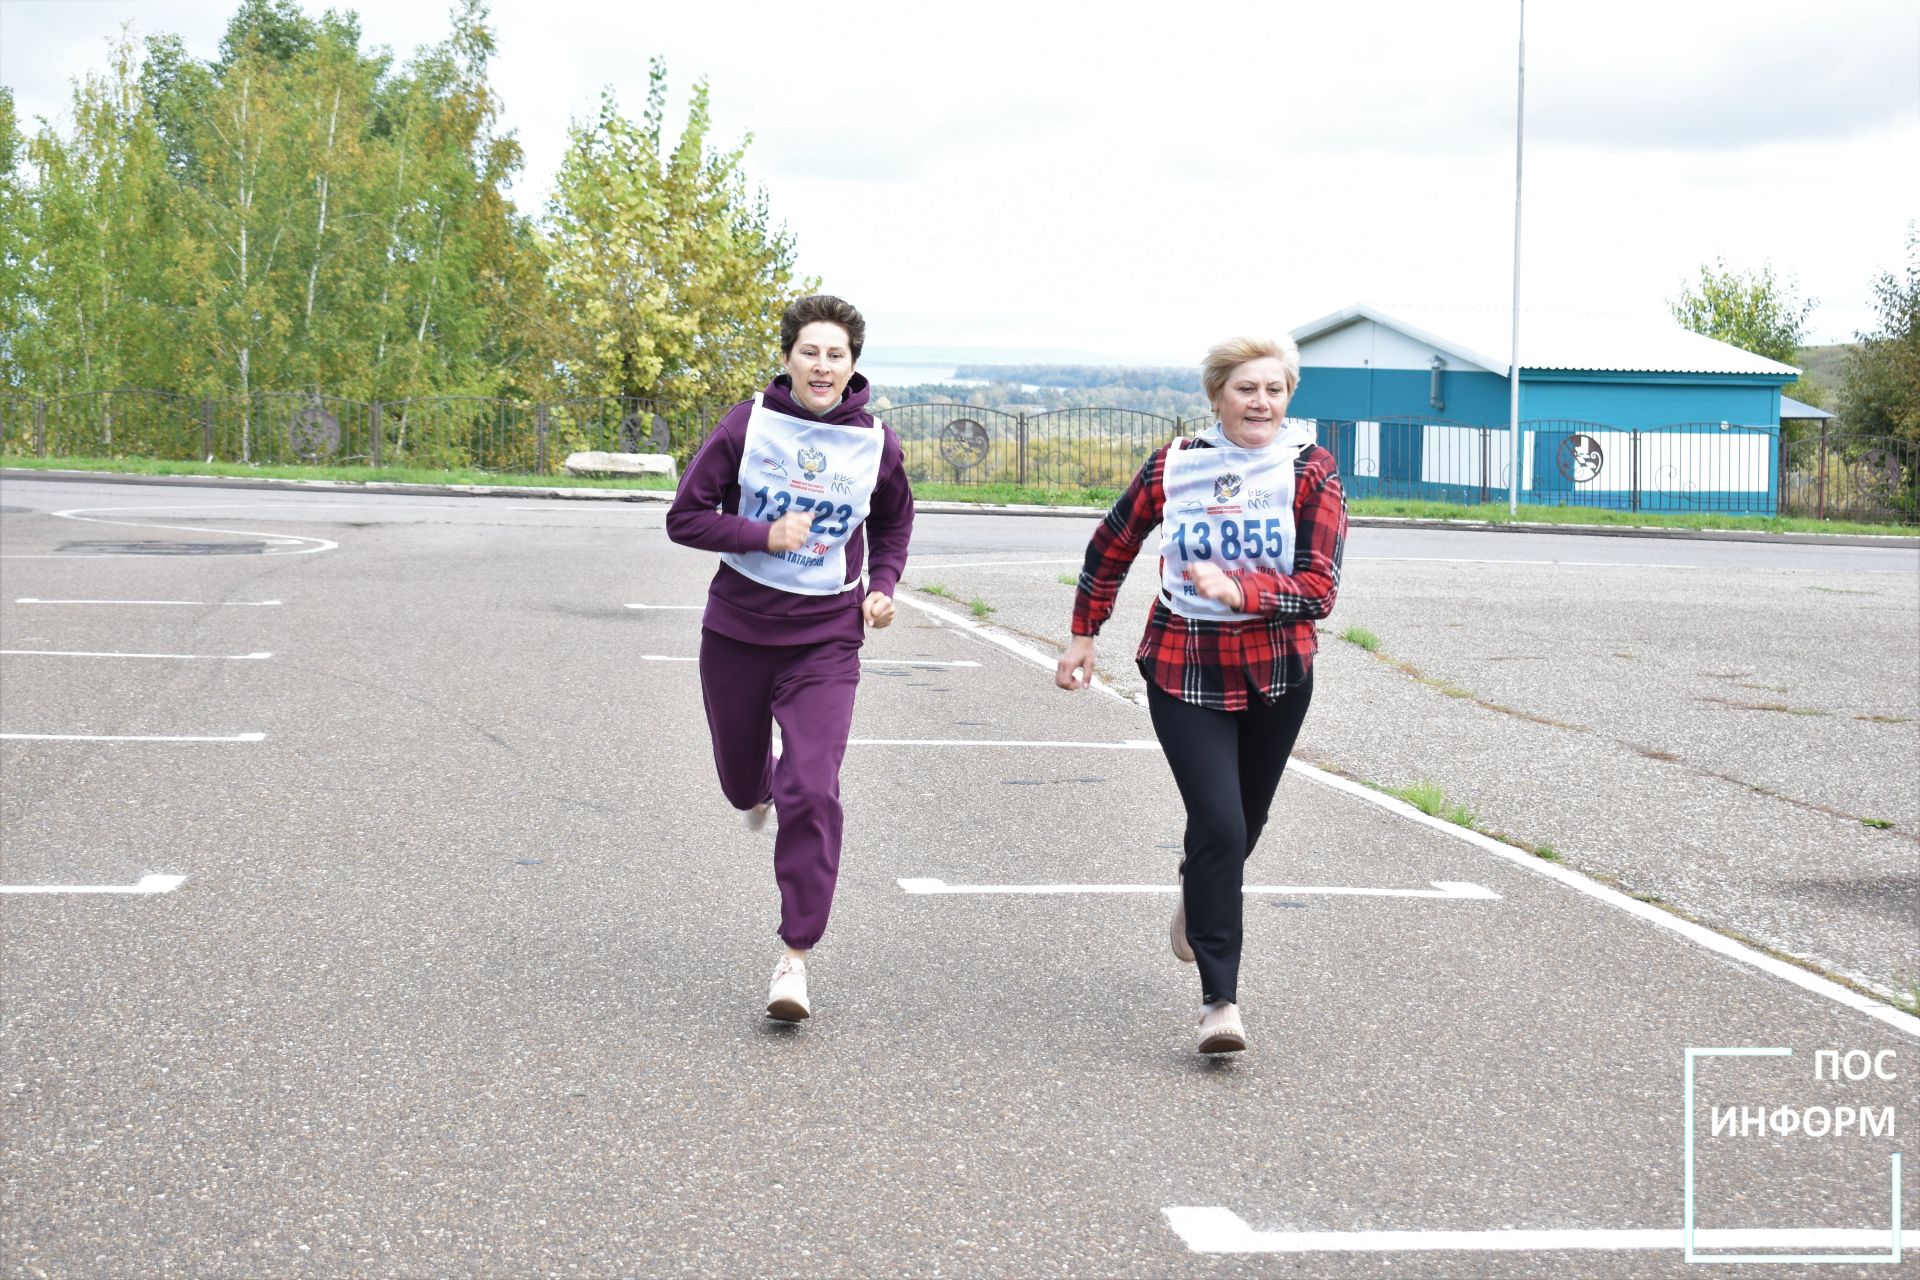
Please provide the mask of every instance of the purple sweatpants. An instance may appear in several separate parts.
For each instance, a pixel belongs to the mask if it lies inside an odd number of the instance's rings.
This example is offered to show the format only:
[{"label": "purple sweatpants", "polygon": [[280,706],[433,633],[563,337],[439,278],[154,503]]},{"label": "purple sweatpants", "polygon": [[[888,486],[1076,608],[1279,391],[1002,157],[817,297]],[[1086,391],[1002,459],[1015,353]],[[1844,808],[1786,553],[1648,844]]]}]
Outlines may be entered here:
[{"label": "purple sweatpants", "polygon": [[[780,939],[795,949],[812,948],[823,934],[830,911],[840,857],[842,835],[839,772],[845,752],[859,676],[858,643],[848,639],[794,646],[747,644],[703,628],[699,665],[716,766],[724,795],[735,808],[745,810],[771,797],[775,805],[774,869],[782,904]],[[771,755],[771,723],[780,724],[784,752],[777,763]]]}]

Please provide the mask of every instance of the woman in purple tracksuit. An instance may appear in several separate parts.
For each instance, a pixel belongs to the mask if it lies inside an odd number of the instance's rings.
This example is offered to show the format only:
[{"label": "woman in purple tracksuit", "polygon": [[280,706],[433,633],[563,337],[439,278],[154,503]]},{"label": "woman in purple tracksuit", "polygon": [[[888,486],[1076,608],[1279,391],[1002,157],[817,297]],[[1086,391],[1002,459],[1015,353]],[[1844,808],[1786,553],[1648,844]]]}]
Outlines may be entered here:
[{"label": "woman in purple tracksuit", "polygon": [[729,410],[689,465],[666,519],[668,536],[681,545],[722,553],[705,608],[699,666],[721,791],[756,832],[777,812],[774,865],[781,896],[781,955],[772,978],[767,1014],[789,1022],[809,1017],[806,958],[826,927],[840,859],[842,828],[839,781],[858,680],[863,627],[885,628],[894,619],[892,596],[907,556],[915,508],[899,439],[866,409],[871,387],[854,369],[864,342],[864,320],[851,303],[819,294],[796,301],[781,317],[782,372],[761,393]]}]

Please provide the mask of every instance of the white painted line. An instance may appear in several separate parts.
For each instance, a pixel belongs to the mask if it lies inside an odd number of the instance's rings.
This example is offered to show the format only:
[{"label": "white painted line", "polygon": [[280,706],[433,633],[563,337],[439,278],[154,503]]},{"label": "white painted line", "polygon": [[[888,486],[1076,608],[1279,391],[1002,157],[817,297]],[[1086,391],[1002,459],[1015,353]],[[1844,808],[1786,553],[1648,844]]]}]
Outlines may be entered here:
[{"label": "white painted line", "polygon": [[[178,600],[137,600],[81,599],[16,598],[14,603],[36,605],[183,606],[207,607],[207,602]],[[280,606],[283,602],[277,599],[265,601],[227,601],[219,602],[222,606],[245,607],[257,607]]]},{"label": "white painted line", "polygon": [[263,741],[266,736],[264,732],[249,732],[231,736],[133,736],[0,733],[0,740],[77,741],[122,742],[239,742],[250,743]]},{"label": "white painted line", "polygon": [[[1872,1018],[1920,1040],[1920,1019],[1823,977],[1757,951],[1702,926],[1686,921],[1565,868],[1476,832],[1430,816],[1401,801],[1295,759],[1289,763],[1290,771],[1474,846],[1536,876],[1545,877],[1704,948]],[[1027,644],[995,633],[953,612],[901,594],[895,600],[958,627],[1052,672],[1057,665],[1057,656],[1050,656]],[[1121,701],[1143,706],[1143,701],[1127,697],[1096,677],[1091,687]]]},{"label": "white painted line", "polygon": [[908,567],[908,571],[919,572],[935,570],[963,568],[1041,566],[1068,564],[1078,565],[1084,563],[1084,557],[1019,560],[932,562],[915,559]]},{"label": "white painted line", "polygon": [[637,610],[692,611],[704,611],[705,605],[661,605],[641,603],[626,603],[625,608]]},{"label": "white painted line", "polygon": [[1694,571],[1707,566],[1632,562],[1600,562],[1573,560],[1425,557],[1421,556],[1344,556],[1343,561],[1509,565],[1528,566],[1591,567],[1611,567],[1635,569],[1664,569]]},{"label": "white painted line", "polygon": [[883,746],[1030,748],[1058,748],[1108,750],[1157,750],[1159,744],[1153,740],[1127,740],[1119,742],[1067,741],[1055,740],[935,739],[849,739],[848,745]]},{"label": "white painted line", "polygon": [[[935,660],[864,658],[858,661],[865,666],[949,668],[978,668],[983,664],[973,660]],[[691,663],[699,661],[697,657],[668,655],[644,654],[638,656],[641,661]]]},{"label": "white painted line", "polygon": [[920,668],[977,668],[981,666],[980,662],[972,660],[938,660],[865,658],[861,659],[862,665],[881,666],[900,666]]},{"label": "white painted line", "polygon": [[137,894],[142,895],[166,893],[175,889],[186,879],[184,875],[162,874],[148,874],[132,886],[32,885],[0,885],[0,894]]},{"label": "white painted line", "polygon": [[[1179,885],[1138,884],[950,885],[938,878],[901,878],[896,882],[908,894],[1013,895],[1111,894],[1173,894],[1179,892]],[[1404,889],[1320,886],[1243,885],[1242,892],[1247,895],[1307,896],[1312,895],[1390,897],[1456,900],[1500,900],[1499,894],[1483,886],[1467,882],[1431,881],[1432,889]]]},{"label": "white painted line", "polygon": [[[1167,1207],[1162,1212],[1191,1252],[1214,1254],[1269,1253],[1453,1251],[1486,1252],[1684,1250],[1683,1233],[1680,1227],[1647,1229],[1504,1229],[1498,1230],[1256,1231],[1231,1210],[1218,1207]],[[1739,1228],[1695,1229],[1695,1245],[1723,1248],[1888,1248],[1890,1229],[1882,1228]]]},{"label": "white painted line", "polygon": [[199,660],[264,660],[273,657],[272,652],[258,652],[240,655],[200,655],[112,652],[58,651],[0,650],[0,655],[11,656],[57,656],[64,657]]},{"label": "white painted line", "polygon": [[[258,553],[266,557],[309,554],[336,549],[339,544],[326,539],[302,536],[289,536],[282,533],[200,527],[130,520],[114,520],[88,513],[101,512],[216,510],[229,506],[258,508],[266,504],[182,504],[174,503],[73,509],[50,512],[51,516],[80,522],[148,529],[216,534],[228,537],[258,539],[272,546],[294,546],[297,550],[268,550]],[[139,553],[104,553],[98,554],[38,553],[32,554],[0,554],[0,558],[22,559],[153,558]],[[251,553],[210,551],[209,556]]]}]

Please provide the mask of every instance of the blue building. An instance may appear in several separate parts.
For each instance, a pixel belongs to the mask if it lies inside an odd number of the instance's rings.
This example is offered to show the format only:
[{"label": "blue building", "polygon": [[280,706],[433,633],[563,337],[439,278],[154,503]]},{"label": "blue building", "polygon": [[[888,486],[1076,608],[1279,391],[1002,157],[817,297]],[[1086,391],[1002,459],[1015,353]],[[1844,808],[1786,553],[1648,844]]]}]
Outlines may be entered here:
[{"label": "blue building", "polygon": [[[1580,313],[1522,312],[1520,340],[1521,493],[1523,502],[1669,511],[1705,510],[1772,515],[1778,507],[1781,386],[1797,377],[1797,369],[1685,330],[1669,318]],[[1288,414],[1318,422],[1321,442],[1339,457],[1351,496],[1394,496],[1463,502],[1499,501],[1509,485],[1510,312],[1495,309],[1378,307],[1361,302],[1293,330],[1302,354],[1302,381]]]}]

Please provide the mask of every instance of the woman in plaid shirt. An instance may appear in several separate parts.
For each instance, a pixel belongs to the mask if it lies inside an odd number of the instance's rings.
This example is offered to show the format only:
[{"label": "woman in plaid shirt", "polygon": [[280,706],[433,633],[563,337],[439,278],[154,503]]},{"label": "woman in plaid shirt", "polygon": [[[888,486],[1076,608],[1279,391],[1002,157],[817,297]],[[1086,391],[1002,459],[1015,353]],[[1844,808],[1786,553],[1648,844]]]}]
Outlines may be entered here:
[{"label": "woman in plaid shirt", "polygon": [[1347,521],[1342,487],[1331,455],[1314,442],[1312,431],[1283,417],[1299,378],[1299,349],[1285,339],[1231,339],[1211,349],[1202,367],[1204,387],[1218,422],[1195,438],[1178,440],[1151,455],[1091,538],[1076,592],[1070,644],[1057,666],[1056,683],[1065,690],[1085,688],[1095,671],[1094,637],[1112,612],[1121,583],[1152,529],[1159,524],[1160,591],[1135,658],[1147,681],[1150,715],[1187,810],[1180,902],[1170,925],[1171,950],[1181,961],[1198,963],[1203,1005],[1198,1046],[1201,1053],[1236,1052],[1247,1046],[1236,994],[1242,935],[1242,871],[1267,821],[1270,804],[1311,700],[1316,620],[1327,616],[1335,601]]}]

